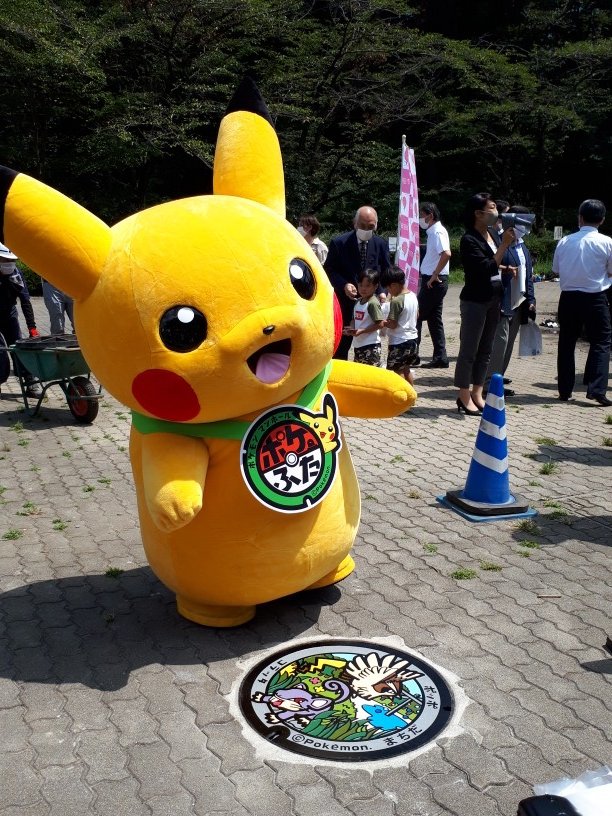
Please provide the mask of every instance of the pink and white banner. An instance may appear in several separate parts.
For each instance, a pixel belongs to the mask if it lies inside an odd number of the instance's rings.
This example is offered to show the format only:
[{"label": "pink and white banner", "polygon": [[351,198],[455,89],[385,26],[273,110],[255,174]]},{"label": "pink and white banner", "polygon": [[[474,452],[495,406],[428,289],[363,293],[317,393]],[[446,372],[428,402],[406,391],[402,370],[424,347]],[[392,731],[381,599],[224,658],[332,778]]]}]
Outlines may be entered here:
[{"label": "pink and white banner", "polygon": [[414,150],[407,146],[403,136],[402,141],[402,159],[398,229],[398,248],[396,258],[396,263],[406,274],[407,288],[416,293],[418,289],[420,257],[419,240],[419,203]]}]

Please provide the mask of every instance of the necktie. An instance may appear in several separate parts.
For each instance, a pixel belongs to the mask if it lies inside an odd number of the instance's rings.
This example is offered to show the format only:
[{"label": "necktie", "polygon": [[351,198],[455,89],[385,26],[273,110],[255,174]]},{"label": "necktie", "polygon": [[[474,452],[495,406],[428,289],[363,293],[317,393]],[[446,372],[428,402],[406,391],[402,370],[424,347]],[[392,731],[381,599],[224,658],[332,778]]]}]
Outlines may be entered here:
[{"label": "necktie", "polygon": [[361,271],[365,270],[366,266],[367,258],[367,241],[362,241],[360,244]]}]

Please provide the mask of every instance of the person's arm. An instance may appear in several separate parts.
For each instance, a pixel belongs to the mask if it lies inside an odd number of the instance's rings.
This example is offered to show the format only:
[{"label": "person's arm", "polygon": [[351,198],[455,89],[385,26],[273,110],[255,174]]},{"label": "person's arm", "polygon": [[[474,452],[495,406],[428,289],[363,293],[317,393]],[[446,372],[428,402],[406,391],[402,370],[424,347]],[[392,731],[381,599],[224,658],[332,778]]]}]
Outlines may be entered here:
[{"label": "person's arm", "polygon": [[441,272],[449,261],[451,257],[451,252],[448,250],[442,250],[439,254],[439,259],[437,264],[431,275],[431,277],[427,284],[428,288],[431,288],[435,283],[439,282]]},{"label": "person's arm", "polygon": [[385,323],[386,326],[392,330],[395,330],[398,326],[398,319],[401,313],[402,309],[400,302],[394,298],[391,302],[388,317]]},{"label": "person's arm", "polygon": [[460,244],[460,253],[464,271],[482,279],[487,282],[497,274],[507,248],[514,239],[514,232],[511,228],[504,232],[501,243],[493,255],[485,248],[485,244],[474,235],[467,233],[462,236]]},{"label": "person's arm", "polygon": [[28,288],[26,283],[19,271],[16,270],[13,275],[17,276],[20,284],[17,288],[17,292],[21,307],[30,337],[36,337],[40,335],[37,328],[33,309]]},{"label": "person's arm", "polygon": [[336,291],[343,292],[348,297],[355,300],[357,296],[357,290],[353,283],[347,281],[342,274],[343,267],[340,250],[336,239],[332,239],[329,246],[327,257],[324,264],[324,268],[332,285]]}]

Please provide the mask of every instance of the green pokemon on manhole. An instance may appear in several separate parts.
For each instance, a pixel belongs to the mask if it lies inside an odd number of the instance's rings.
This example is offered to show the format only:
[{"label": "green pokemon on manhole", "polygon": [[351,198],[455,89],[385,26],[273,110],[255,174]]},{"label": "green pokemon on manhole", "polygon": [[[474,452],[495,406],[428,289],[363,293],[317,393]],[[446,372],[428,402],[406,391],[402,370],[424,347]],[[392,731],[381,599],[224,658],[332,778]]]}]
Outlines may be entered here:
[{"label": "green pokemon on manhole", "polygon": [[453,698],[449,687],[439,673],[422,659],[390,647],[364,641],[330,641],[305,644],[277,652],[255,666],[241,684],[239,696],[240,707],[248,723],[262,736],[285,750],[312,757],[340,761],[371,761],[410,752],[435,739],[449,722],[453,711]]}]

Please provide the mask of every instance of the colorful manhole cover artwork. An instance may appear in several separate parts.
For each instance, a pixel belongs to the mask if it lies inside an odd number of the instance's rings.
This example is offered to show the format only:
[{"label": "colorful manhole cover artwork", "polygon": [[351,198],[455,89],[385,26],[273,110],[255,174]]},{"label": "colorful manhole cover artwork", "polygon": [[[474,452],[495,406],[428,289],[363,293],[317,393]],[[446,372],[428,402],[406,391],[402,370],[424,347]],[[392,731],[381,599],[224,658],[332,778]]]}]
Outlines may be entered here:
[{"label": "colorful manhole cover artwork", "polygon": [[344,761],[369,761],[412,751],[433,740],[444,728],[452,715],[453,701],[450,689],[437,671],[421,659],[390,647],[362,641],[332,641],[328,640],[285,649],[268,657],[253,668],[240,686],[240,707],[249,724],[261,735],[286,750],[312,757]]}]

